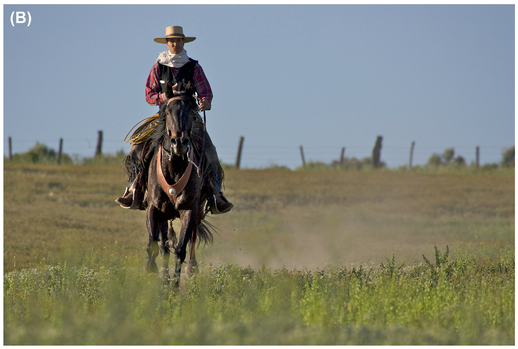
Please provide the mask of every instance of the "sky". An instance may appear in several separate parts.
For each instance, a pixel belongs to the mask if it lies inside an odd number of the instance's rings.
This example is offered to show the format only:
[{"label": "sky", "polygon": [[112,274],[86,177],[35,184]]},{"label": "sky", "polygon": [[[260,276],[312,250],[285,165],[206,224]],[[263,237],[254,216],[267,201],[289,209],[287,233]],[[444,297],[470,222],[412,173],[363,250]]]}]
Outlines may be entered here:
[{"label": "sky", "polygon": [[433,153],[441,154],[449,147],[469,163],[475,161],[476,147],[480,147],[481,164],[501,162],[503,150],[515,145],[515,4],[499,5],[166,5],[27,5],[3,5],[3,111],[4,155],[8,154],[8,137],[12,137],[12,153],[26,152],[38,142],[57,150],[63,137],[63,152],[79,158],[94,156],[99,129],[103,131],[103,153],[128,152],[131,146],[123,141],[130,129],[139,121],[157,112],[158,108],[145,102],[145,81],[160,52],[168,48],[152,39],[164,35],[166,26],[181,25],[186,36],[196,36],[196,40],[184,46],[189,56],[199,61],[213,89],[212,110],[206,112],[207,128],[222,162],[234,165],[240,137],[244,137],[241,168],[262,168],[274,165],[296,168],[302,165],[300,146],[304,149],[305,160],[329,163],[339,158],[343,146],[347,157],[360,159],[371,156],[377,136],[383,136],[381,159],[390,168],[408,165],[411,145],[415,141],[413,165],[424,165]]}]

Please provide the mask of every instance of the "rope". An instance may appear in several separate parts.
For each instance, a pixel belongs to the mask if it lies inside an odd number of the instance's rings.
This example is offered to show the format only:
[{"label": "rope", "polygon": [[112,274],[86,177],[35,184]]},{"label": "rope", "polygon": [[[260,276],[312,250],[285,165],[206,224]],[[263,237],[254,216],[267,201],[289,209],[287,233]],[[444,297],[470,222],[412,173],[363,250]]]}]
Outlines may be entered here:
[{"label": "rope", "polygon": [[[124,143],[130,142],[131,145],[140,144],[144,143],[155,130],[158,124],[158,119],[159,113],[157,113],[140,121],[132,127],[125,137],[124,139]],[[138,127],[128,139],[128,135],[141,123],[143,124]]]},{"label": "rope", "polygon": [[206,121],[206,117],[205,110],[203,110],[203,114],[204,118],[203,123],[203,137],[201,150],[200,155],[200,159],[198,169],[198,175],[201,177],[199,168],[200,170],[202,163],[202,162],[204,158],[204,149],[205,145]]}]

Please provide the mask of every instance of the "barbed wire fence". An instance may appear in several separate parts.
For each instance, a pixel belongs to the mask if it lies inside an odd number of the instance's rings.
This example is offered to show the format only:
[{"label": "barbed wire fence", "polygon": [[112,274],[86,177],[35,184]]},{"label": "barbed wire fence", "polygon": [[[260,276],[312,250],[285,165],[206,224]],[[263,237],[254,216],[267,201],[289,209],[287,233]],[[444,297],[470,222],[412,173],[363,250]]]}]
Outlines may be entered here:
[{"label": "barbed wire fence", "polygon": [[[296,168],[304,165],[304,162],[318,162],[330,164],[335,161],[340,162],[341,158],[361,160],[372,156],[375,138],[370,146],[347,146],[339,147],[322,145],[318,146],[290,145],[276,145],[262,146],[246,145],[245,137],[241,137],[233,144],[227,143],[217,145],[218,156],[223,163],[240,168],[264,168],[274,166],[285,166],[289,168]],[[98,138],[70,139],[41,139],[36,142],[52,148],[61,150],[76,159],[92,157],[99,153],[114,153],[129,148],[118,139],[103,138],[101,130]],[[433,154],[441,155],[447,147],[440,147],[420,146],[419,142],[415,142],[412,150],[412,143],[407,146],[390,146],[383,145],[381,151],[381,161],[391,168],[396,168],[401,166],[424,165]],[[454,147],[455,156],[462,156],[468,165],[472,164],[499,163],[504,152],[514,145],[506,146],[482,146],[467,145]],[[14,139],[9,137],[4,140],[4,156],[10,159],[12,154],[26,152],[35,145],[36,141],[28,139]]]}]

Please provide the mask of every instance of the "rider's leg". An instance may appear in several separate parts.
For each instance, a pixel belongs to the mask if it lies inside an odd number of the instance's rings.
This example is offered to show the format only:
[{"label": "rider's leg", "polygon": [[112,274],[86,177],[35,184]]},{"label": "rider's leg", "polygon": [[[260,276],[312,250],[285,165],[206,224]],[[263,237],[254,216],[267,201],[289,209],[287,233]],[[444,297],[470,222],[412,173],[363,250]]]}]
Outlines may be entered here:
[{"label": "rider's leg", "polygon": [[208,179],[209,188],[210,188],[212,192],[209,201],[210,209],[213,214],[225,213],[231,210],[233,206],[223,195],[221,183],[224,177],[224,173],[219,160],[216,149],[210,138],[209,134],[204,129],[203,124],[200,119],[199,119],[194,122],[193,129],[193,133],[197,136],[193,138],[200,143],[199,146],[203,148],[204,155],[209,167],[212,169],[213,177]]},{"label": "rider's leg", "polygon": [[212,189],[212,197],[209,202],[210,206],[210,210],[212,214],[219,214],[229,212],[233,208],[233,204],[228,201],[225,197],[222,192],[221,185],[220,181],[215,172],[212,179],[210,179],[210,185]]},{"label": "rider's leg", "polygon": [[141,171],[138,170],[137,165],[141,160],[142,151],[145,145],[141,144],[137,144],[132,146],[126,158],[128,162],[129,170],[129,177],[130,187],[127,187],[123,196],[116,199],[115,201],[120,204],[121,207],[126,208],[134,208],[138,209],[142,202],[143,196],[143,191],[141,187],[140,179]]}]

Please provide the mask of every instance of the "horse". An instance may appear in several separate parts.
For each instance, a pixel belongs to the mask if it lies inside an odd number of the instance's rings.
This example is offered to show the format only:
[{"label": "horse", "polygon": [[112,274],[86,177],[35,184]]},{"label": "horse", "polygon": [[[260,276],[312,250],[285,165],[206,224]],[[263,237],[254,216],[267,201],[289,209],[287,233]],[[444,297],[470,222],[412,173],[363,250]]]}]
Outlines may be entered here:
[{"label": "horse", "polygon": [[[189,275],[197,265],[195,257],[195,241],[211,243],[213,239],[212,231],[214,227],[204,219],[207,213],[206,206],[208,189],[205,178],[211,172],[202,166],[200,161],[203,157],[203,140],[198,139],[205,131],[195,132],[194,119],[197,115],[197,105],[192,99],[185,96],[174,96],[168,95],[168,101],[160,108],[158,124],[147,145],[149,166],[148,165],[146,194],[147,206],[146,223],[149,235],[149,241],[147,247],[148,258],[145,269],[151,273],[159,273],[156,261],[159,251],[163,259],[163,277],[179,287],[182,265],[186,259],[187,249],[187,244],[190,243],[190,260],[186,271]],[[175,266],[173,278],[171,280],[168,269],[171,248],[174,252]],[[181,227],[177,240],[172,223],[176,219],[180,219]]]}]

